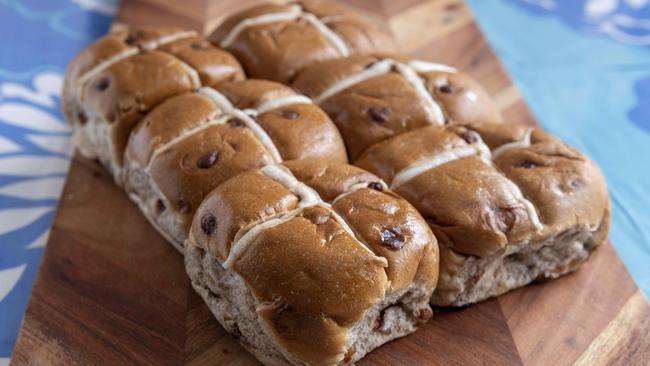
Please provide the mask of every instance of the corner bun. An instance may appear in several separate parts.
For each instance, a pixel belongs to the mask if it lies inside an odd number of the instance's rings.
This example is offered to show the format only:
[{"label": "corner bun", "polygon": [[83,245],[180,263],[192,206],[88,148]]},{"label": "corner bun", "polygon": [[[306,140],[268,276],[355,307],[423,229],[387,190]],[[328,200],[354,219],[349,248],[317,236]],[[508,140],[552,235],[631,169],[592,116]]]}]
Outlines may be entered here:
[{"label": "corner bun", "polygon": [[384,32],[380,31],[364,19],[341,7],[331,3],[324,4],[319,1],[296,1],[288,4],[261,4],[230,16],[209,36],[210,40],[233,53],[241,61],[249,77],[273,80],[284,83],[290,82],[297,72],[307,66],[316,62],[357,54],[375,52],[383,48],[394,49],[392,40]]},{"label": "corner bun", "polygon": [[449,66],[411,59],[397,55],[354,55],[350,57],[325,61],[308,67],[298,74],[292,84],[295,89],[311,97],[332,119],[340,130],[352,160],[358,158],[363,151],[374,144],[400,134],[431,125],[442,125],[454,122],[501,122],[501,116],[488,95],[479,84],[467,75]]},{"label": "corner bun", "polygon": [[[239,340],[261,360],[273,359],[277,364],[345,364],[353,362],[383,343],[411,332],[431,316],[428,300],[437,283],[439,253],[435,239],[421,216],[406,201],[391,193],[377,177],[347,165],[319,159],[268,166],[236,176],[216,188],[202,203],[195,216],[187,243],[186,265],[193,285],[206,301],[225,328],[238,334]],[[321,193],[329,195],[328,201],[321,198]],[[228,277],[229,285],[222,283]]]},{"label": "corner bun", "polygon": [[115,32],[99,40],[80,53],[70,64],[65,76],[62,106],[67,119],[74,127],[74,139],[81,153],[89,158],[98,158],[113,174],[117,183],[122,184],[122,167],[124,150],[131,130],[146,113],[168,98],[194,90],[202,86],[214,86],[225,81],[244,79],[243,71],[235,58],[226,52],[213,46],[204,38],[197,35],[192,31],[185,31],[174,28],[158,28],[136,27]]},{"label": "corner bun", "polygon": [[537,129],[520,125],[482,123],[444,126],[432,126],[403,134],[372,146],[354,163],[379,175],[398,193],[414,205],[431,227],[441,245],[441,268],[439,288],[431,300],[436,305],[463,305],[485,299],[524,285],[538,278],[553,278],[578,268],[605,239],[609,220],[609,200],[603,176],[595,164],[583,155],[551,136]]}]

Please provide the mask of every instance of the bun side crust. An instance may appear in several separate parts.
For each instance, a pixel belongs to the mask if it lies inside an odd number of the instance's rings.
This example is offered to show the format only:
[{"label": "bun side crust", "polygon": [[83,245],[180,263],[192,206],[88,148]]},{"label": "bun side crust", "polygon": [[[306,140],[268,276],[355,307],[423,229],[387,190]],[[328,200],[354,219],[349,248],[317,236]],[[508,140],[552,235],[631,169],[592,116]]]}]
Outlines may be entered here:
[{"label": "bun side crust", "polygon": [[608,207],[596,232],[586,227],[576,227],[539,241],[528,243],[515,243],[505,250],[501,250],[486,257],[465,256],[441,245],[440,252],[442,264],[439,285],[431,300],[432,305],[443,306],[462,306],[500,295],[533,282],[554,279],[579,269],[589,258],[597,248],[605,242],[610,223],[610,211]]},{"label": "bun side crust", "polygon": [[[435,239],[419,214],[405,201],[391,193],[379,179],[358,168],[326,160],[312,159],[272,166],[238,175],[215,189],[203,202],[194,218],[187,245],[186,263],[193,285],[211,307],[216,316],[228,331],[242,334],[240,341],[261,360],[281,364],[349,364],[381,344],[409,333],[431,316],[428,300],[437,282],[439,252]],[[246,332],[232,324],[241,321],[255,324],[245,327],[264,331]],[[224,286],[217,283],[223,278],[232,278],[238,285]],[[228,295],[233,286],[241,289],[245,296]],[[321,194],[335,197],[327,202],[322,200]],[[239,310],[227,316],[228,308]],[[305,177],[308,186],[296,177]]]},{"label": "bun side crust", "polygon": [[483,123],[445,126],[433,126],[406,133],[372,146],[354,163],[379,175],[398,193],[414,205],[429,224],[441,246],[440,290],[432,298],[433,304],[441,306],[460,306],[498,295],[541,278],[554,278],[578,268],[606,238],[609,225],[609,199],[604,179],[598,167],[583,155],[541,130],[519,125]]}]

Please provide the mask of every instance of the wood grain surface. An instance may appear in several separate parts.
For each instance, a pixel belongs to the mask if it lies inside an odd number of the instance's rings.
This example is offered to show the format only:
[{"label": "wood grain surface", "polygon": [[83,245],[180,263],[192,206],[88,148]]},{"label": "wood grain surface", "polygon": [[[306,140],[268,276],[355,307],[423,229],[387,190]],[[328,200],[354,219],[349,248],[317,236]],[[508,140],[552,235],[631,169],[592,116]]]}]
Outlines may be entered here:
[{"label": "wood grain surface", "polygon": [[[12,360],[12,365],[251,365],[258,363],[224,331],[189,285],[180,255],[160,237],[102,168],[93,162],[75,156]],[[650,308],[609,242],[579,272],[554,281],[536,284],[470,307],[455,310],[439,309],[432,320],[414,334],[380,347],[358,363],[364,365],[645,365],[650,364]],[[458,67],[477,78],[493,96],[508,121],[535,125],[534,118],[477,27],[467,6],[461,0],[350,0],[341,4],[369,17],[391,33],[405,53]],[[123,0],[117,20],[124,24],[177,25],[207,32],[225,16],[256,3],[251,0],[212,1],[208,0]]]}]

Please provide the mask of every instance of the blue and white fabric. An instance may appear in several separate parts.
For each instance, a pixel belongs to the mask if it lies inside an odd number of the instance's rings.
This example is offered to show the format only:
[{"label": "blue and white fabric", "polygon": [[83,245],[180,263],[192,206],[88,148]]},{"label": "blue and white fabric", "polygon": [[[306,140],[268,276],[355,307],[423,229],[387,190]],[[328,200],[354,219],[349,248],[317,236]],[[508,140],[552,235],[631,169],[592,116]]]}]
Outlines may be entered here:
[{"label": "blue and white fabric", "polygon": [[63,120],[59,105],[62,80],[67,63],[78,51],[96,38],[106,32],[117,7],[117,0],[0,0],[0,119],[0,366],[8,364],[30,292],[36,275],[68,167],[72,151],[69,128]]}]

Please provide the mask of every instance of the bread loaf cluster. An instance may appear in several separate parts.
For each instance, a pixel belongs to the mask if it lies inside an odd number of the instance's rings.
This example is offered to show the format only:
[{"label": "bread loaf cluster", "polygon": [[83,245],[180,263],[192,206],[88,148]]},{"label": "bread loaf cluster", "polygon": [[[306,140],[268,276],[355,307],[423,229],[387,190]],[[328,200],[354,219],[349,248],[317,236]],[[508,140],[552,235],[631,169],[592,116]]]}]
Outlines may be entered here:
[{"label": "bread loaf cluster", "polygon": [[303,1],[284,4],[262,4],[226,18],[209,37],[173,28],[134,28],[117,31],[96,42],[70,62],[64,85],[63,109],[74,130],[75,141],[81,155],[101,161],[157,230],[183,254],[190,281],[226,330],[265,365],[329,365],[353,363],[381,344],[412,332],[432,316],[431,306],[463,306],[495,296],[537,280],[554,278],[577,269],[608,236],[610,204],[605,183],[598,166],[577,151],[537,128],[503,122],[490,97],[477,82],[450,66],[417,60],[396,53],[390,38],[367,21],[327,2]]},{"label": "bread loaf cluster", "polygon": [[501,123],[501,116],[482,87],[466,75],[448,66],[410,60],[403,57],[357,55],[309,66],[296,76],[292,87],[313,98],[332,119],[342,133],[351,162],[378,175],[420,211],[439,241],[441,253],[441,277],[431,303],[440,306],[461,306],[481,301],[538,280],[554,278],[578,268],[607,237],[610,215],[608,194],[603,176],[596,165],[577,151],[538,129],[516,124]]}]

